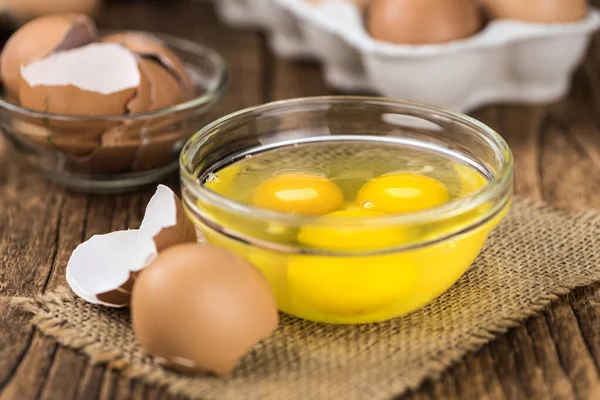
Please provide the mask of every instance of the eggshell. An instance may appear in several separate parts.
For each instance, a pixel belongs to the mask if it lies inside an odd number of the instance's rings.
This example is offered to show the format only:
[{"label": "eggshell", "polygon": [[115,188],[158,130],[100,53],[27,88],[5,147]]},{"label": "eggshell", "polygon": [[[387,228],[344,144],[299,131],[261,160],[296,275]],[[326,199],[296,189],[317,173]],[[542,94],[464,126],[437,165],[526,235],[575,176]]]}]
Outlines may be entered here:
[{"label": "eggshell", "polygon": [[51,113],[84,116],[121,115],[126,113],[126,106],[132,99],[141,83],[141,77],[136,58],[130,51],[118,45],[110,44],[91,44],[79,48],[61,52],[23,66],[21,70],[22,79],[20,84],[19,97],[22,106],[37,111]]},{"label": "eggshell", "polygon": [[66,277],[68,284],[77,295],[88,302],[113,307],[123,307],[129,305],[131,292],[140,272],[154,260],[159,251],[176,244],[197,241],[195,229],[185,213],[180,200],[167,186],[159,185],[156,192],[149,202],[139,230],[125,230],[102,235],[96,235],[78,246],[73,252],[67,264]]},{"label": "eggshell", "polygon": [[368,30],[374,38],[379,40],[401,44],[428,44],[448,42],[468,37],[476,33],[482,27],[482,19],[478,6],[474,0],[371,0],[368,10]]},{"label": "eggshell", "polygon": [[66,279],[68,284],[77,295],[88,302],[113,307],[124,307],[129,305],[130,291],[137,273],[148,265],[156,256],[156,250],[151,242],[138,241],[139,230],[124,230],[102,235],[96,235],[78,246],[73,252],[68,262],[66,272]]},{"label": "eggshell", "polygon": [[126,105],[136,93],[134,88],[124,90],[108,95],[104,95],[100,93],[80,89],[79,87],[73,85],[57,86],[30,86],[24,79],[21,84],[20,97],[22,106],[32,110],[48,113],[83,116],[122,115],[126,113]]},{"label": "eggshell", "polygon": [[145,69],[140,68],[139,62],[142,60],[138,59],[138,68],[140,72],[140,83],[136,90],[135,96],[129,101],[127,105],[127,109],[128,113],[133,114],[143,113],[149,111],[152,105],[152,90],[150,82],[146,74]]},{"label": "eggshell", "polygon": [[149,111],[155,111],[173,106],[183,101],[183,94],[180,85],[171,73],[157,62],[150,59],[141,59],[139,63],[141,71],[148,78],[150,90],[150,97],[151,101]]},{"label": "eggshell", "polygon": [[157,60],[175,76],[181,87],[186,99],[190,98],[192,94],[193,84],[181,59],[172,51],[161,40],[154,36],[137,32],[124,32],[104,36],[102,42],[115,42],[121,44],[136,53],[146,58],[151,57]]},{"label": "eggshell", "polygon": [[589,4],[588,0],[529,0],[525,1],[521,0],[480,0],[485,7],[490,16],[497,19],[509,19],[529,22],[550,23],[570,22],[579,20],[585,17],[589,11]]},{"label": "eggshell", "polygon": [[80,13],[93,16],[98,12],[103,0],[3,0],[4,6],[12,16],[20,20],[25,20],[51,14],[70,13]]},{"label": "eggshell", "polygon": [[72,132],[61,132],[43,125],[42,122],[31,122],[20,120],[13,120],[12,125],[15,135],[20,140],[24,140],[32,144],[46,148],[57,149],[69,155],[76,156],[87,156],[100,146],[100,137],[101,131],[86,131],[74,133]]},{"label": "eggshell", "polygon": [[197,242],[197,237],[195,228],[193,224],[188,218],[185,212],[181,201],[173,191],[164,185],[159,185],[155,194],[147,205],[146,211],[140,227],[140,237],[144,240],[148,239],[153,240],[157,250],[159,252],[177,244],[192,242],[193,243]]},{"label": "eggshell", "polygon": [[265,279],[258,270],[239,257],[221,248],[204,244],[182,244],[167,249],[139,276],[133,289],[131,308],[133,329],[139,343],[149,353],[163,359],[172,366],[184,371],[211,372],[221,375],[228,375],[234,368],[238,360],[259,341],[269,336],[278,325],[278,313],[274,297]]},{"label": "eggshell", "polygon": [[6,44],[0,56],[0,71],[6,94],[13,99],[18,96],[20,80],[20,67],[42,58],[55,51],[72,49],[92,42],[97,34],[95,25],[89,17],[81,14],[61,14],[42,17],[34,20],[24,25],[12,35]]}]

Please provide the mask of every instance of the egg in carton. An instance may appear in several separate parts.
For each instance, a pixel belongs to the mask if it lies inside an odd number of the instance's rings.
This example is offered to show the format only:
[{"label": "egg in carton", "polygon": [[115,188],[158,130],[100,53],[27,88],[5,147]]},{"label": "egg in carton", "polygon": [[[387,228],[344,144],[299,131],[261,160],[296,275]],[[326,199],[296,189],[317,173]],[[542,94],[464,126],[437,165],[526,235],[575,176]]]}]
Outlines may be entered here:
[{"label": "egg in carton", "polygon": [[[433,104],[458,112],[467,112],[484,105],[497,102],[541,103],[555,101],[564,97],[570,89],[571,76],[584,57],[593,33],[600,27],[600,12],[578,0],[570,4],[556,0],[557,5],[545,9],[556,15],[568,16],[576,6],[587,8],[586,16],[568,21],[552,20],[542,6],[516,7],[513,0],[482,0],[496,16],[471,35],[442,43],[416,44],[399,44],[374,38],[358,2],[343,0],[219,0],[220,10],[227,9],[234,2],[250,11],[247,15],[254,16],[254,24],[269,30],[271,48],[279,56],[292,59],[314,58],[322,62],[325,79],[329,85],[339,90],[349,92],[375,92],[385,96]],[[516,9],[524,18],[514,18]],[[419,3],[412,0],[397,3]],[[498,8],[493,3],[501,3]]]}]

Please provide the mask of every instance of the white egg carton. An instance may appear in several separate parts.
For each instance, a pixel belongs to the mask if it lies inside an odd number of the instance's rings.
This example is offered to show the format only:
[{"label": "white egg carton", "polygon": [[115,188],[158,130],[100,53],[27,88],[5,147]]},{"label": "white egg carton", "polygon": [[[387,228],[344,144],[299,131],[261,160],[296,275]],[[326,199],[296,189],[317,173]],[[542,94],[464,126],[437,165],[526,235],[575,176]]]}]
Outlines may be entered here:
[{"label": "white egg carton", "polygon": [[295,59],[316,58],[322,62],[326,83],[343,92],[375,92],[385,96],[433,104],[459,112],[466,112],[489,103],[504,102],[540,103],[559,100],[568,93],[573,72],[586,54],[592,35],[600,26],[600,12],[593,8],[586,19],[574,23],[546,25],[504,20],[495,20],[488,24],[483,31],[469,38],[446,44],[417,46],[392,44],[375,40],[366,31],[361,15],[352,3],[341,0],[332,1],[317,5],[310,4],[305,0],[216,0],[218,14],[229,25],[265,28],[269,33],[271,49],[280,57]]}]

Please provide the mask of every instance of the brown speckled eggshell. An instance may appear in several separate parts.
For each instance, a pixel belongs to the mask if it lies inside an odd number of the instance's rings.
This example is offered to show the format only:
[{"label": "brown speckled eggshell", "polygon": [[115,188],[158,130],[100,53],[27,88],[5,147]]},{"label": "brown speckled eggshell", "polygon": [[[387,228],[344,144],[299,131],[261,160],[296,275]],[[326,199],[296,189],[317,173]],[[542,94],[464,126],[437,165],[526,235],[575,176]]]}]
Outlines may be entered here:
[{"label": "brown speckled eggshell", "polygon": [[183,371],[212,372],[219,375],[227,375],[233,370],[238,360],[260,340],[269,336],[278,324],[278,313],[274,297],[266,281],[259,271],[236,255],[218,247],[204,244],[183,244],[168,248],[148,267],[139,276],[133,289],[131,308],[134,331],[139,342],[146,351],[167,361],[170,365]]}]

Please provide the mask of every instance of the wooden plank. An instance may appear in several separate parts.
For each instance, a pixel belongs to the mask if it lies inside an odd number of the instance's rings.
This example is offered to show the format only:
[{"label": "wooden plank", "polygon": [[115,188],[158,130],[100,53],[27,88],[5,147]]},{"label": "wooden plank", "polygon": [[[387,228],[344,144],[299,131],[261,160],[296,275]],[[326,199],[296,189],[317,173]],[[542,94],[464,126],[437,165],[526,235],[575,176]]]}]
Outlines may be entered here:
[{"label": "wooden plank", "polygon": [[579,328],[579,325],[572,310],[568,300],[563,298],[553,307],[548,310],[544,313],[554,342],[555,343],[559,360],[571,383],[576,396],[583,399],[593,398],[592,393],[599,393],[600,385],[596,363],[594,362]]},{"label": "wooden plank", "polygon": [[521,326],[510,331],[507,336],[511,352],[514,352],[515,362],[518,377],[529,399],[545,399],[549,398],[549,391],[542,372],[543,369],[538,360],[533,349],[534,347],[533,339],[529,334],[525,326]]},{"label": "wooden plank", "polygon": [[36,334],[33,341],[21,363],[18,366],[14,378],[9,381],[2,393],[2,399],[9,399],[22,400],[37,399],[42,388],[47,379],[51,364],[53,360],[58,346],[52,339]]},{"label": "wooden plank", "polygon": [[99,365],[93,366],[88,364],[83,372],[80,381],[76,383],[78,388],[76,398],[83,400],[100,398],[100,393],[103,389],[103,380],[105,371],[105,367]]},{"label": "wooden plank", "polygon": [[63,347],[58,347],[55,354],[54,361],[51,365],[42,391],[39,397],[42,400],[51,400],[60,399],[67,400],[74,399],[77,394],[77,390],[87,362],[85,355],[76,353]]},{"label": "wooden plank", "polygon": [[527,322],[527,326],[528,334],[532,337],[533,347],[536,356],[542,369],[543,378],[547,385],[550,399],[570,399],[575,398],[575,393],[568,376],[561,365],[555,344],[549,331],[549,327],[543,317],[536,317]]}]

